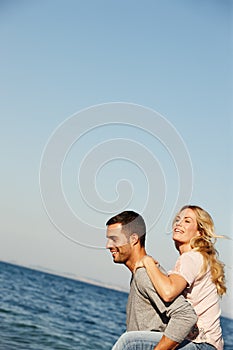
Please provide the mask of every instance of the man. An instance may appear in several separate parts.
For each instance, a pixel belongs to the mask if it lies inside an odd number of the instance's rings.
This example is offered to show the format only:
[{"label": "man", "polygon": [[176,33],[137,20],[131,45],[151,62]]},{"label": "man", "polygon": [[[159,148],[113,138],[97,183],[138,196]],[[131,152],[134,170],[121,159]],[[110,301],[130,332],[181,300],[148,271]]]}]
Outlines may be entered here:
[{"label": "man", "polygon": [[[124,348],[133,349],[130,345],[137,339],[137,349],[145,349],[168,350],[175,349],[189,333],[191,329],[197,321],[197,317],[191,305],[185,300],[183,296],[179,296],[171,303],[164,302],[159,296],[153,286],[146,272],[145,268],[140,268],[135,271],[136,263],[140,261],[146,254],[145,246],[146,230],[145,222],[141,216],[133,211],[125,211],[108,220],[106,224],[107,226],[107,241],[106,248],[110,250],[114,262],[126,265],[132,273],[132,276],[127,306],[127,321],[126,319],[127,332],[122,335],[113,348],[115,350],[119,350]],[[135,331],[147,331],[145,332],[133,332]]]}]

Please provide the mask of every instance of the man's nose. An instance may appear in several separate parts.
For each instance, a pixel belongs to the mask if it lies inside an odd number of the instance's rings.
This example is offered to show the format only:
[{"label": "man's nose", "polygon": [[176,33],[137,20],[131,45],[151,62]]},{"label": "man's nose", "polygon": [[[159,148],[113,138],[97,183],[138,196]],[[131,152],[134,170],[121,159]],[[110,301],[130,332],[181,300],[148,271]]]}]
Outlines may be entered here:
[{"label": "man's nose", "polygon": [[106,244],[106,249],[110,249],[112,246],[111,242],[108,238]]}]

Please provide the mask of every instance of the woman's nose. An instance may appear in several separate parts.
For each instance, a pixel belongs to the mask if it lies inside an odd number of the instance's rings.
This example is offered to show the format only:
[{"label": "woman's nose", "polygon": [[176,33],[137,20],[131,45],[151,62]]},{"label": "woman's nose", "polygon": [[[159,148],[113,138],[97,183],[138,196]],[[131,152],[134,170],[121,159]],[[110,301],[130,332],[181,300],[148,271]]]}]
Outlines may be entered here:
[{"label": "woman's nose", "polygon": [[180,218],[177,222],[176,220],[175,226],[180,226],[182,222],[182,220]]}]

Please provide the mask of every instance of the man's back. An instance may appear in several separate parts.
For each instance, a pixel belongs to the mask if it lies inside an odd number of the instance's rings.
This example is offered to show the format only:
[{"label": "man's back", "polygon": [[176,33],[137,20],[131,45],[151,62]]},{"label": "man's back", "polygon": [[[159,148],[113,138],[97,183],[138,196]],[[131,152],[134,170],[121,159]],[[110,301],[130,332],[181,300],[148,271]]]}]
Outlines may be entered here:
[{"label": "man's back", "polygon": [[148,331],[158,331],[163,332],[169,338],[181,342],[187,335],[188,331],[196,321],[197,317],[191,305],[185,300],[183,296],[180,296],[171,303],[164,302],[159,296],[155,290],[144,268],[138,268],[131,281],[130,291],[127,306],[127,331],[147,330]]}]

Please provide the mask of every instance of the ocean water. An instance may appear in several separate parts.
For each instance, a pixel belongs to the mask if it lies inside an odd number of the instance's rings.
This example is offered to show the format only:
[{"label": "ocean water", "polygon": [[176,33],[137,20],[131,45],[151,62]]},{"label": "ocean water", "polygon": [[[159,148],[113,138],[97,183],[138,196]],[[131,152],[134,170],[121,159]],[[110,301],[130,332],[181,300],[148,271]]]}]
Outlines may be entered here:
[{"label": "ocean water", "polygon": [[[72,350],[106,350],[110,349],[119,336],[125,329],[125,308],[127,300],[127,293],[121,292],[62,277],[6,263],[0,262],[0,350]],[[221,318],[222,325],[225,342],[225,350],[233,350],[233,320]]]}]

